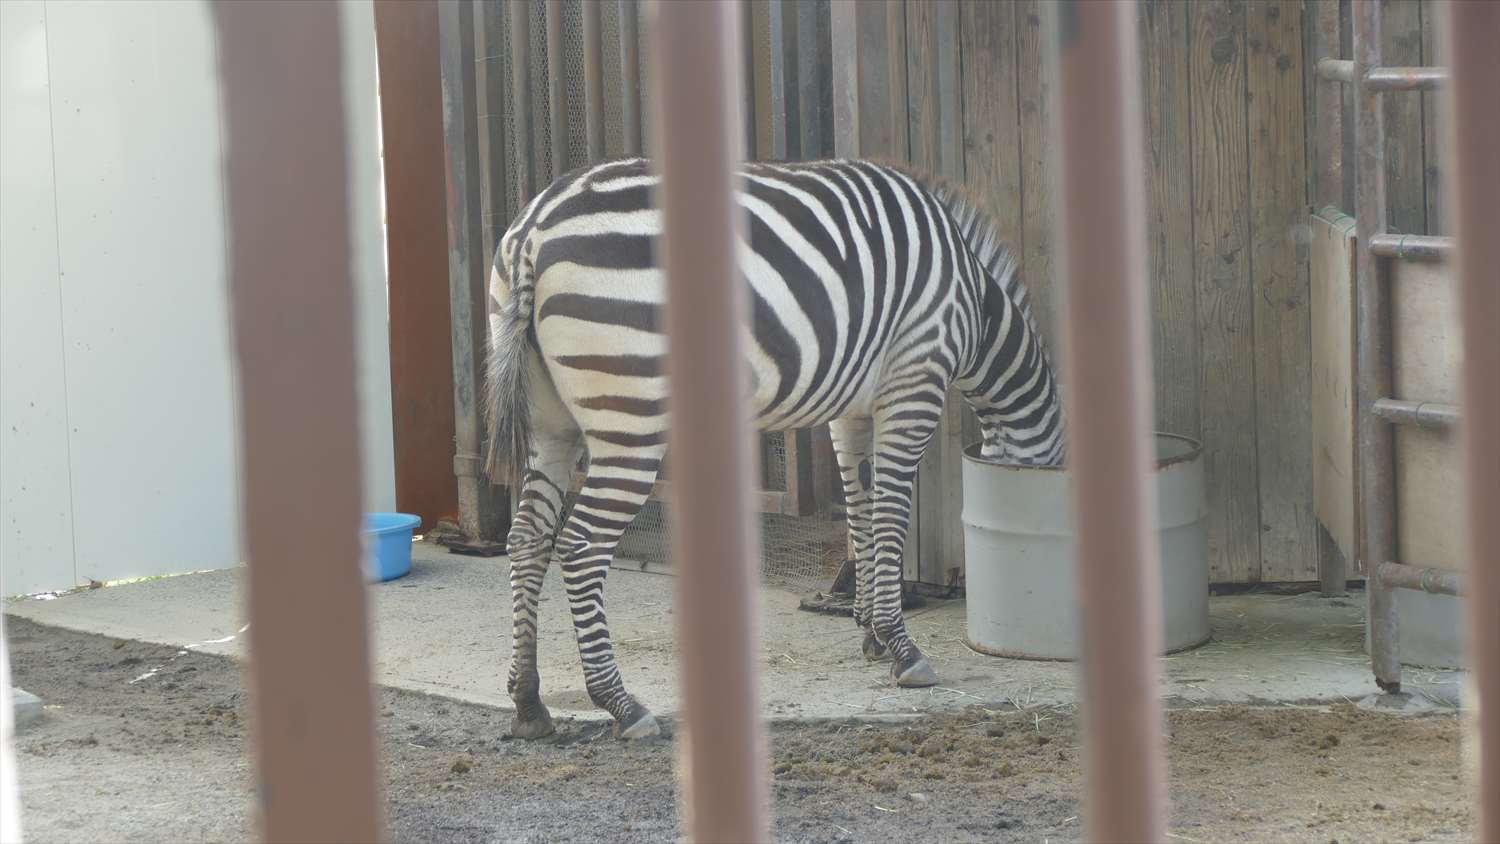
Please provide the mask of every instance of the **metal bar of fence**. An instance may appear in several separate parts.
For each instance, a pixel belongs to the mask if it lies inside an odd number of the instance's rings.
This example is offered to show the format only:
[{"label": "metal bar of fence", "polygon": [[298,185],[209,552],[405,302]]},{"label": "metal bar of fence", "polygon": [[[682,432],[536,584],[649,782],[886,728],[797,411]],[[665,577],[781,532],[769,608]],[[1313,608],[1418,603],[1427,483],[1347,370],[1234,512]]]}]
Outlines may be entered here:
[{"label": "metal bar of fence", "polygon": [[1317,62],[1316,71],[1319,77],[1326,80],[1351,83],[1363,78],[1364,84],[1373,90],[1386,91],[1420,91],[1433,90],[1448,84],[1449,70],[1441,67],[1391,67],[1371,66],[1357,72],[1355,61],[1324,57]]},{"label": "metal bar of fence", "polygon": [[1152,388],[1147,287],[1141,103],[1135,8],[1131,3],[1056,3],[1058,42],[1060,226],[1067,294],[1064,359],[1069,387],[1069,450],[1074,480],[1080,603],[1084,608],[1086,832],[1091,840],[1164,841],[1166,789],[1158,656],[1162,650],[1159,548],[1154,530],[1156,499],[1151,479]]},{"label": "metal bar of fence", "polygon": [[1377,256],[1413,261],[1426,261],[1439,262],[1449,260],[1453,249],[1453,238],[1442,236],[1416,235],[1387,233],[1374,236],[1370,243],[1370,249]]},{"label": "metal bar of fence", "polygon": [[484,431],[480,399],[487,331],[485,272],[488,261],[483,251],[483,203],[480,192],[481,172],[477,154],[479,138],[475,71],[472,3],[438,3],[439,55],[443,101],[444,146],[448,232],[448,283],[455,418],[453,469],[457,484],[461,538],[449,546],[492,557],[504,552],[502,538],[507,509],[483,469]]},{"label": "metal bar of fence", "polygon": [[693,425],[673,424],[669,437],[674,459],[674,547],[683,711],[686,727],[682,754],[685,827],[693,841],[768,841],[766,741],[759,709],[758,535],[748,515],[753,468],[741,328],[748,312],[747,293],[738,281],[735,256],[741,225],[733,200],[734,172],[743,136],[740,127],[738,7],[732,0],[694,3],[665,3],[655,6],[653,81],[659,128],[663,233],[660,252],[667,282],[666,325],[669,341],[668,370],[676,417],[691,416]]},{"label": "metal bar of fence", "polygon": [[1367,72],[1364,78],[1364,84],[1375,90],[1384,91],[1429,91],[1448,85],[1449,73],[1447,68],[1439,67],[1377,67]]},{"label": "metal bar of fence", "polygon": [[642,148],[638,16],[637,0],[619,0],[619,32],[621,59],[622,111],[622,128],[624,139],[624,150],[627,155],[640,155]]},{"label": "metal bar of fence", "polygon": [[551,151],[551,171],[548,182],[569,170],[567,95],[564,61],[562,0],[547,0],[545,8],[545,21],[549,94],[549,128]]},{"label": "metal bar of fence", "polygon": [[1388,561],[1380,565],[1376,571],[1376,576],[1386,587],[1405,589],[1452,596],[1462,595],[1462,579],[1459,573],[1441,569],[1412,566]]},{"label": "metal bar of fence", "polygon": [[1500,333],[1500,186],[1500,104],[1493,91],[1500,73],[1500,3],[1451,3],[1446,5],[1448,45],[1453,71],[1451,122],[1451,151],[1456,173],[1450,198],[1456,223],[1457,269],[1463,341],[1462,406],[1465,420],[1461,437],[1468,514],[1467,561],[1469,666],[1478,694],[1479,751],[1480,767],[1478,841],[1500,841],[1500,614],[1493,610],[1500,602],[1500,470]]},{"label": "metal bar of fence", "polygon": [[1455,427],[1459,420],[1459,412],[1457,406],[1433,402],[1411,401],[1384,398],[1376,401],[1373,406],[1373,412],[1381,418],[1389,422],[1417,427],[1447,430]]},{"label": "metal bar of fence", "polygon": [[532,151],[533,132],[532,117],[533,113],[532,92],[530,81],[531,51],[530,25],[528,11],[529,4],[520,0],[512,0],[509,6],[509,32],[511,56],[513,141],[515,159],[517,192],[516,207],[523,208],[536,192],[536,170],[535,157]]},{"label": "metal bar of fence", "polygon": [[[1355,209],[1357,245],[1356,328],[1357,365],[1356,395],[1359,495],[1364,537],[1362,563],[1369,574],[1378,563],[1395,557],[1395,491],[1393,434],[1390,424],[1373,413],[1375,401],[1392,395],[1391,323],[1386,262],[1374,254],[1369,245],[1386,230],[1386,214],[1384,113],[1380,91],[1362,84],[1356,93],[1356,196]],[[1379,687],[1391,692],[1400,691],[1401,675],[1397,622],[1391,590],[1372,577],[1368,587],[1371,664]],[[1378,0],[1353,0],[1355,78],[1380,64],[1381,52],[1381,13]]]},{"label": "metal bar of fence", "polygon": [[226,157],[230,287],[238,374],[244,540],[247,559],[251,691],[261,835],[273,841],[375,841],[384,838],[380,819],[360,536],[361,490],[356,408],[352,271],[349,250],[340,6],[333,3],[215,3],[226,131],[233,140]]},{"label": "metal bar of fence", "polygon": [[597,162],[605,158],[605,120],[603,102],[603,48],[601,10],[598,0],[588,0],[582,4],[582,32],[584,48],[585,125],[588,156],[590,162]]}]

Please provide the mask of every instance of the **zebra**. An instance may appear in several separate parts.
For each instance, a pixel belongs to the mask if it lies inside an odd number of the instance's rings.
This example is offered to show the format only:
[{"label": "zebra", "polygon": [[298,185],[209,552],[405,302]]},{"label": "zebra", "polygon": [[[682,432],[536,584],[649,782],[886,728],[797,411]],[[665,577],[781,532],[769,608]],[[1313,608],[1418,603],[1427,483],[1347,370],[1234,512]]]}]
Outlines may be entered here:
[{"label": "zebra", "polygon": [[[861,651],[870,661],[891,660],[890,674],[900,687],[935,686],[938,677],[906,629],[901,607],[902,559],[918,462],[939,424],[950,386],[956,386],[978,415],[984,457],[1031,465],[1059,465],[1066,454],[1060,387],[1033,320],[1015,261],[976,202],[954,188],[891,165],[845,159],[794,163],[743,163],[735,195],[746,222],[736,258],[752,304],[747,341],[755,426],[764,432],[830,425],[856,564],[855,621],[865,632]],[[662,218],[652,199],[659,180],[647,159],[629,157],[581,168],[559,177],[526,205],[497,244],[489,285],[489,341],[485,374],[486,472],[499,484],[514,470],[519,490],[507,545],[511,566],[513,649],[507,687],[516,707],[511,735],[530,739],[553,733],[551,716],[539,697],[536,618],[539,592],[554,557],[561,567],[589,698],[613,717],[618,735],[631,740],[659,733],[652,712],[627,691],[614,657],[604,609],[604,585],[617,544],[652,492],[666,450],[669,402],[662,317],[664,280],[653,253]],[[570,509],[563,506],[573,472],[586,455],[586,477]]]}]

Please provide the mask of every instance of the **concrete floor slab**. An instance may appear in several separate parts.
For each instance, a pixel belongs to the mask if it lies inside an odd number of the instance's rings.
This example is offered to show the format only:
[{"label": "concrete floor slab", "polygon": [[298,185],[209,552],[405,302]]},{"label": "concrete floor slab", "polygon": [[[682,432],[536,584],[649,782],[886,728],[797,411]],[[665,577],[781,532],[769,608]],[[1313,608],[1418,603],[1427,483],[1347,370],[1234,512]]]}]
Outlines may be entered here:
[{"label": "concrete floor slab", "polygon": [[[885,665],[869,665],[860,654],[861,633],[849,619],[799,611],[800,594],[767,586],[762,589],[765,714],[772,718],[890,717],[982,705],[1038,706],[1075,703],[1079,677],[1074,664],[1001,659],[975,653],[964,644],[965,610],[963,601],[935,601],[908,613],[908,628],[941,674],[938,688],[905,691],[891,686]],[[1325,599],[1315,594],[1288,596],[1258,594],[1216,597],[1210,602],[1214,639],[1205,646],[1164,658],[1164,694],[1176,704],[1359,701],[1374,690],[1363,644],[1363,598]],[[370,587],[376,681],[384,685],[509,708],[503,685],[510,646],[509,595],[506,560],[452,556],[439,547],[418,543],[410,576]],[[240,657],[244,648],[240,570],[224,570],[84,591],[46,600],[7,600],[4,611],[50,625]],[[618,658],[628,687],[658,713],[673,715],[679,706],[670,576],[616,569],[608,581],[606,600]],[[558,717],[598,718],[585,693],[559,572],[551,571],[540,606],[540,666],[544,699]],[[1457,697],[1458,672],[1407,669],[1407,688],[1444,706]]]}]

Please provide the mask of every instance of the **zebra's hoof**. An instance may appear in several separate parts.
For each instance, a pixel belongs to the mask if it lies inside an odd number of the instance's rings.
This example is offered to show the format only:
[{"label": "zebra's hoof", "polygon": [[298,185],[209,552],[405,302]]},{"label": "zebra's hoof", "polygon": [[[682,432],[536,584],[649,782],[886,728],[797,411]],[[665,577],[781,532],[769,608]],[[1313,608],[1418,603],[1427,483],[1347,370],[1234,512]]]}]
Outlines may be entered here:
[{"label": "zebra's hoof", "polygon": [[890,657],[889,651],[884,644],[880,643],[873,633],[867,632],[862,645],[862,651],[864,656],[868,661],[875,662],[882,661]]},{"label": "zebra's hoof", "polygon": [[915,688],[935,686],[939,681],[936,673],[925,658],[918,658],[914,663],[904,669],[898,671],[899,666],[893,664],[893,675],[898,686],[906,688]]},{"label": "zebra's hoof", "polygon": [[616,728],[619,739],[630,741],[652,738],[660,735],[661,731],[659,724],[652,713],[647,712],[629,726],[621,728],[617,723]]},{"label": "zebra's hoof", "polygon": [[538,707],[537,709],[527,713],[525,717],[518,713],[513,720],[510,732],[511,737],[526,740],[542,738],[554,734],[555,727],[546,708]]}]

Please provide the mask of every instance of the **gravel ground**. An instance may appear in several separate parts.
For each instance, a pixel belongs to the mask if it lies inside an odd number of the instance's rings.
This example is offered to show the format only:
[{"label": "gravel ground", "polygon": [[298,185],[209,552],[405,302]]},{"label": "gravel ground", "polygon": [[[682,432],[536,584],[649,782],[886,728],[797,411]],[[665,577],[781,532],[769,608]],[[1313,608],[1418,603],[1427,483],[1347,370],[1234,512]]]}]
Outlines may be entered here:
[{"label": "gravel ground", "polygon": [[[246,753],[246,705],[237,664],[220,657],[54,629],[9,616],[6,623],[16,684],[45,698],[49,714],[17,736],[25,827],[28,841],[221,841],[251,838],[252,783]],[[1466,841],[1474,835],[1466,785],[1459,777],[1460,721],[1451,715],[1398,718],[1341,704],[1325,707],[1198,707],[1169,713],[1173,841]],[[898,724],[780,723],[772,727],[776,835],[782,841],[1068,841],[1080,838],[1081,761],[1077,722],[1070,708],[974,710]],[[388,822],[397,841],[672,841],[679,835],[671,739],[625,745],[598,724],[563,721],[555,738],[533,743],[506,740],[507,713],[413,693],[381,690],[379,726]]]}]

